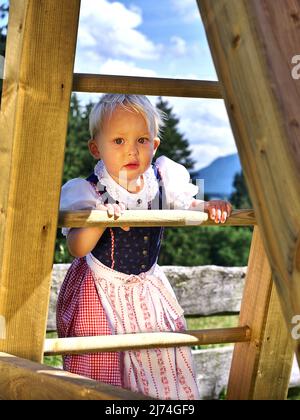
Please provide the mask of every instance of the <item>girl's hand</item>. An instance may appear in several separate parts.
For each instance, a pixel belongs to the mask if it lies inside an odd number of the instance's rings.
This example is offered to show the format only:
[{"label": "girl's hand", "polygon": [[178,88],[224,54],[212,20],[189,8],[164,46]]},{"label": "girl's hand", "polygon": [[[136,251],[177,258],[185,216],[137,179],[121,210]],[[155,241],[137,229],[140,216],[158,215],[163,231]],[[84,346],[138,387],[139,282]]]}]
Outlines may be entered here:
[{"label": "girl's hand", "polygon": [[232,207],[230,203],[226,201],[222,200],[212,200],[205,203],[205,211],[209,213],[211,220],[215,220],[215,223],[225,223],[228,216],[229,217],[230,216],[232,211]]},{"label": "girl's hand", "polygon": [[[114,216],[115,218],[116,219],[122,215],[126,209],[125,204],[121,203],[117,204],[103,204],[97,207],[98,210],[106,210],[109,217]],[[127,227],[124,226],[120,228],[124,230],[125,231],[129,231],[130,229],[130,227],[126,226]]]}]

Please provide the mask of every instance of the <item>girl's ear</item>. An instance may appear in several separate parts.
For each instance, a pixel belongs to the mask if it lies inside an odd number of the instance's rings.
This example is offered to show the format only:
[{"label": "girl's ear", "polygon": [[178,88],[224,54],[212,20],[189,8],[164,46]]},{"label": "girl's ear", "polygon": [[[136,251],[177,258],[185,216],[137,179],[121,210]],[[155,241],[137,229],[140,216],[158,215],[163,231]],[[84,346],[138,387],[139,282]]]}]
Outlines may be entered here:
[{"label": "girl's ear", "polygon": [[90,139],[88,142],[88,147],[91,154],[95,159],[101,159],[100,152],[97,143],[95,139]]},{"label": "girl's ear", "polygon": [[153,141],[154,143],[153,157],[154,157],[158,148],[160,144],[160,139],[157,137],[155,137]]}]

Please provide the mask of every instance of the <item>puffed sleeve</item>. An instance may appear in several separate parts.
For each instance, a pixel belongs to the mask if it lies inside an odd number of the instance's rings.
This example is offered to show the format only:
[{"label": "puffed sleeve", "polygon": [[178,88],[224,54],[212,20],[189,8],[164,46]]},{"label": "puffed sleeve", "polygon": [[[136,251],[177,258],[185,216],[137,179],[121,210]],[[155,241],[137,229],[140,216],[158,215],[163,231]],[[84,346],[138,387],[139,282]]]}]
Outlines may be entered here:
[{"label": "puffed sleeve", "polygon": [[165,188],[167,204],[172,208],[177,209],[188,209],[193,201],[194,197],[198,192],[198,186],[191,183],[189,173],[183,165],[179,164],[165,156],[160,156],[155,163],[158,168],[162,176],[163,184]]},{"label": "puffed sleeve", "polygon": [[[97,209],[99,205],[103,204],[101,197],[95,190],[89,182],[84,179],[80,178],[77,178],[70,180],[62,186],[60,201],[60,210],[84,210]],[[68,228],[62,228],[63,235],[67,236],[70,229]]]}]

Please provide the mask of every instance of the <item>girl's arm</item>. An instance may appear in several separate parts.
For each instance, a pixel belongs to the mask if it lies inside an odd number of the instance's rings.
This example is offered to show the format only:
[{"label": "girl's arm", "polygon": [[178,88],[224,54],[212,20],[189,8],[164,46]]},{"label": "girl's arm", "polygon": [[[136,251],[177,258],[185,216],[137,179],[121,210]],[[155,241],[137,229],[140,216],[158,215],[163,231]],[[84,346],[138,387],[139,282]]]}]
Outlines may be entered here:
[{"label": "girl's arm", "polygon": [[[71,255],[77,258],[83,257],[93,250],[99,240],[107,227],[90,227],[88,228],[72,228],[69,232],[67,236],[67,244],[69,251]],[[125,210],[125,206],[122,202],[118,204],[105,204],[96,208],[99,210],[103,210],[107,211],[109,217],[113,216],[117,218],[123,214]],[[122,229],[126,231],[130,231],[130,227],[122,227]]]},{"label": "girl's arm", "polygon": [[69,232],[67,236],[67,243],[68,249],[71,255],[77,258],[83,257],[89,253],[94,248],[104,232],[106,228],[98,227],[92,227],[88,228],[72,228]]}]

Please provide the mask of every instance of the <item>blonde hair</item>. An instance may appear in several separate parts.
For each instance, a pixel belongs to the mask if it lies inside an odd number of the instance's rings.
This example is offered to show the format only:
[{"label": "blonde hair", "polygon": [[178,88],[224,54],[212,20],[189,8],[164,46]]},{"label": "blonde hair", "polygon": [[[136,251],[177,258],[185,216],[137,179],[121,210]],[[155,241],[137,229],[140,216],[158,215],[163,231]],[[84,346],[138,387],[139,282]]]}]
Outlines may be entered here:
[{"label": "blonde hair", "polygon": [[143,95],[106,94],[101,97],[99,102],[93,107],[89,117],[89,129],[92,140],[98,135],[103,126],[104,119],[108,116],[111,116],[115,109],[120,106],[129,111],[134,111],[141,114],[146,120],[150,134],[153,138],[157,136],[164,124],[164,122],[167,118],[166,114],[162,111],[153,106],[147,97]]}]

